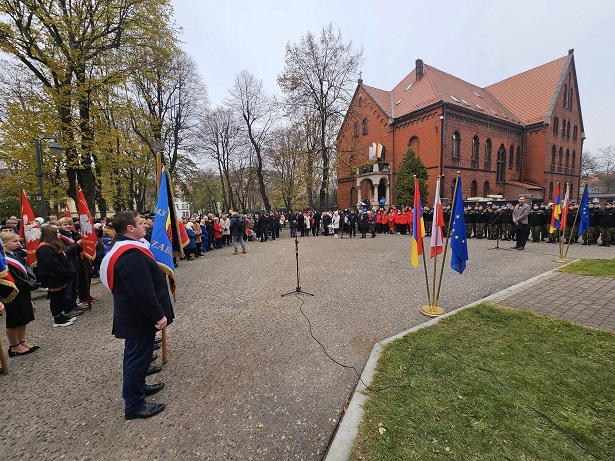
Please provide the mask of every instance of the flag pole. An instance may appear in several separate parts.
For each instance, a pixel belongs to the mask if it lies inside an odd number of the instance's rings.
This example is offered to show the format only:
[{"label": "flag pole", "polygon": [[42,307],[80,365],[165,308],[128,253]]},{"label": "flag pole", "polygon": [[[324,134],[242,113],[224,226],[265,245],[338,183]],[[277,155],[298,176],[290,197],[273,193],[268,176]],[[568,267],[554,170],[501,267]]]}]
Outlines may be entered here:
[{"label": "flag pole", "polygon": [[457,187],[458,185],[460,175],[460,171],[457,171],[455,186],[455,191],[454,191],[452,200],[453,206],[451,213],[449,217],[449,221],[447,229],[447,235],[446,244],[444,250],[443,258],[441,266],[440,275],[437,292],[435,304],[437,305],[439,301],[442,280],[443,276],[443,272],[446,259],[446,256],[449,244],[450,237],[450,233],[452,222],[454,209],[454,205],[456,202]]},{"label": "flag pole", "polygon": [[[420,236],[421,240],[422,255],[425,279],[426,283],[426,288],[428,299],[428,304],[427,308],[431,308],[432,304],[430,296],[429,284],[425,253],[425,250],[423,245],[424,241],[420,226],[420,222],[417,222],[416,225],[417,232]],[[415,189],[418,185],[417,176],[413,174]],[[417,219],[422,210],[413,211]],[[415,198],[418,191],[414,190]],[[417,239],[417,234],[412,237]],[[416,199],[414,204],[416,206]],[[415,223],[413,220],[413,226]]]},{"label": "flag pole", "polygon": [[[559,258],[554,261],[556,262],[563,263],[567,262],[564,255],[564,247],[565,229],[565,225],[562,230],[562,218],[564,215],[564,210],[567,206],[566,202],[562,208],[561,195],[560,197],[560,205],[561,209],[560,214],[560,229],[558,229],[559,245],[558,243],[559,251]],[[565,201],[568,194],[568,184],[566,181],[565,186],[564,199]],[[566,211],[566,218],[567,216],[567,209]]]},{"label": "flag pole", "polygon": [[563,258],[565,261],[566,259],[571,242],[572,241],[573,233],[574,228],[577,222],[578,216],[580,210],[577,210],[577,213],[575,214],[575,218],[573,222],[570,235],[567,243],[565,252]]},{"label": "flag pole", "polygon": [[[434,305],[438,306],[435,302],[436,297],[435,296],[436,285],[437,275],[437,258],[438,254],[437,249],[437,237],[436,239],[436,251],[434,256],[433,267],[433,278],[432,299],[434,299]],[[442,226],[440,225],[444,223],[438,223],[440,212],[439,214],[437,210],[433,210],[434,215],[433,219],[437,220],[436,221],[435,226],[436,230],[438,230],[438,226]],[[436,191],[440,191],[441,174],[437,177]]]},{"label": "flag pole", "polygon": [[[161,156],[160,149],[157,149],[156,154],[156,174],[157,178],[156,183],[156,195],[158,198],[160,191],[160,187],[162,172],[162,160]],[[162,329],[161,337],[162,336],[161,350],[162,356],[162,362],[164,366],[167,362],[167,342],[166,327]]]}]

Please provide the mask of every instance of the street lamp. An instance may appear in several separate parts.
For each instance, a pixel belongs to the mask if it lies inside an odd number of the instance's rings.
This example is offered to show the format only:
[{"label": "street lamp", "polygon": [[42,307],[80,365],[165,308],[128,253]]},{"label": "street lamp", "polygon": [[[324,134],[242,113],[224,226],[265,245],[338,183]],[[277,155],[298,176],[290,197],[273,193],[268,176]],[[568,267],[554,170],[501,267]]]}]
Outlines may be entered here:
[{"label": "street lamp", "polygon": [[64,151],[64,147],[60,144],[53,138],[36,138],[34,142],[35,146],[36,157],[37,163],[37,173],[39,184],[39,192],[41,203],[41,208],[44,221],[47,220],[47,213],[44,195],[43,181],[42,166],[43,159],[42,158],[42,149],[43,151],[42,143],[45,141],[53,141],[53,143],[47,147],[55,154],[60,154]]}]

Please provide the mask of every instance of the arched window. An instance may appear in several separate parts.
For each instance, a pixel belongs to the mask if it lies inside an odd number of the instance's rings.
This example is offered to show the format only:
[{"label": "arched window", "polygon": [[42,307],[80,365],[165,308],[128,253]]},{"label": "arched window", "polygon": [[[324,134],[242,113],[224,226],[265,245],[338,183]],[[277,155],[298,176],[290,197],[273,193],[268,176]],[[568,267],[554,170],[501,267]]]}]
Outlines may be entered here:
[{"label": "arched window", "polygon": [[550,182],[549,188],[548,199],[551,200],[553,199],[553,194],[554,186],[553,182]]},{"label": "arched window", "polygon": [[461,145],[461,138],[460,133],[456,131],[453,135],[452,140],[453,138],[453,145],[452,158],[455,159],[460,159]]},{"label": "arched window", "polygon": [[496,183],[505,183],[506,156],[506,150],[504,146],[505,145],[501,145],[498,151],[497,161],[496,178]]},{"label": "arched window", "polygon": [[574,149],[572,153],[572,154],[571,166],[573,173],[576,167],[576,152]]},{"label": "arched window", "polygon": [[474,136],[472,140],[472,159],[471,157],[472,168],[478,168],[479,166],[479,147],[480,145],[478,136]]},{"label": "arched window", "polygon": [[362,94],[359,94],[358,99],[358,106],[361,107],[363,102],[363,98]]},{"label": "arched window", "polygon": [[470,191],[470,196],[472,197],[476,197],[478,192],[478,185],[476,180],[474,180],[471,182]]},{"label": "arched window", "polygon": [[570,88],[569,93],[569,109],[572,110],[573,108],[573,90],[574,89]]},{"label": "arched window", "polygon": [[553,166],[555,166],[556,160],[556,154],[557,152],[556,147],[554,144],[552,147],[551,164]]},{"label": "arched window", "polygon": [[491,139],[488,138],[486,141],[485,146],[484,167],[487,171],[491,169],[491,161],[492,143]]},{"label": "arched window", "polygon": [[414,136],[410,139],[409,144],[409,146],[413,151],[416,155],[418,157],[420,156],[419,149],[419,138],[415,136]]},{"label": "arched window", "polygon": [[367,135],[368,133],[368,119],[366,118],[364,118],[362,122],[362,126],[363,130],[362,133],[363,135]]},{"label": "arched window", "polygon": [[491,193],[490,190],[490,185],[489,181],[485,181],[483,187],[483,197],[487,197]]},{"label": "arched window", "polygon": [[568,85],[566,84],[564,85],[563,96],[563,102],[564,108],[567,108],[568,106]]},{"label": "arched window", "polygon": [[566,136],[569,140],[570,136],[570,121],[567,122],[566,131]]},{"label": "arched window", "polygon": [[555,117],[553,121],[553,134],[556,135],[558,134],[559,124],[559,118],[557,117]]},{"label": "arched window", "polygon": [[570,154],[569,149],[566,150],[565,159],[565,167],[566,169],[569,168]]},{"label": "arched window", "polygon": [[559,152],[558,169],[558,171],[562,172],[563,156],[563,149],[564,148],[560,147]]},{"label": "arched window", "polygon": [[359,124],[360,123],[356,122],[354,124],[354,137],[357,138],[359,137]]},{"label": "arched window", "polygon": [[576,142],[578,138],[578,126],[576,125],[574,125],[573,134],[573,142]]},{"label": "arched window", "polygon": [[516,164],[516,169],[519,170],[521,166],[521,154],[520,147],[517,147],[516,154],[516,159],[515,166]]},{"label": "arched window", "polygon": [[566,135],[566,119],[563,119],[562,126],[562,137],[565,137]]},{"label": "arched window", "polygon": [[509,165],[508,163],[509,169],[512,169],[514,160],[514,148],[512,144],[509,149]]}]

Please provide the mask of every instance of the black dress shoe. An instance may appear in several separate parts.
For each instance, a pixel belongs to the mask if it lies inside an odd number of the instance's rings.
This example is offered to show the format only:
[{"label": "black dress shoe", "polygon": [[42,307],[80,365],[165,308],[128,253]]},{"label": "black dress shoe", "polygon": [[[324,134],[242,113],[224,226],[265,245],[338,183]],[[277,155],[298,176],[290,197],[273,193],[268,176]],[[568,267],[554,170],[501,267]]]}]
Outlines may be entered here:
[{"label": "black dress shoe", "polygon": [[157,350],[161,348],[161,344],[159,343],[155,343],[153,349],[153,350]]},{"label": "black dress shoe", "polygon": [[511,247],[511,249],[515,249],[516,250],[520,248],[521,247],[515,246],[513,247]]},{"label": "black dress shoe", "polygon": [[161,367],[150,365],[146,375],[148,376],[154,374],[159,373],[162,369]]},{"label": "black dress shoe", "polygon": [[150,362],[155,362],[153,361],[157,360],[158,356],[158,354],[153,354],[151,358]]},{"label": "black dress shoe", "polygon": [[161,412],[165,409],[165,404],[153,403],[145,402],[139,410],[130,412],[125,412],[125,420],[142,419],[149,418],[156,415]]},{"label": "black dress shoe", "polygon": [[165,384],[163,383],[155,383],[157,384],[147,385],[145,387],[145,395],[148,396],[152,395],[160,391],[164,388]]}]

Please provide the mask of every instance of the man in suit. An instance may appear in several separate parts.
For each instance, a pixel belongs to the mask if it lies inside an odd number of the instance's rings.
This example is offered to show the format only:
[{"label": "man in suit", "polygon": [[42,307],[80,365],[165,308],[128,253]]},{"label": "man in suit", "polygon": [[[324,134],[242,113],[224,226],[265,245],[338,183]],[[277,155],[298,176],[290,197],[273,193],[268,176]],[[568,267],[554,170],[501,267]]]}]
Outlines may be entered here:
[{"label": "man in suit", "polygon": [[174,317],[165,274],[158,265],[149,249],[149,245],[144,239],[146,230],[143,218],[135,211],[121,211],[114,216],[114,225],[116,236],[114,245],[101,263],[101,282],[111,290],[114,302],[113,333],[117,338],[125,339],[123,367],[123,383],[122,394],[125,401],[125,419],[148,418],[157,414],[164,410],[164,404],[146,402],[145,397],[160,391],[164,387],[163,383],[146,385],[145,380],[153,353],[156,332],[164,328],[173,321]]},{"label": "man in suit", "polygon": [[517,238],[515,247],[511,249],[521,250],[525,250],[524,249],[529,231],[528,217],[530,212],[530,206],[525,202],[525,198],[523,195],[519,195],[518,204],[514,207],[512,215],[513,222],[515,226],[516,238]]}]

